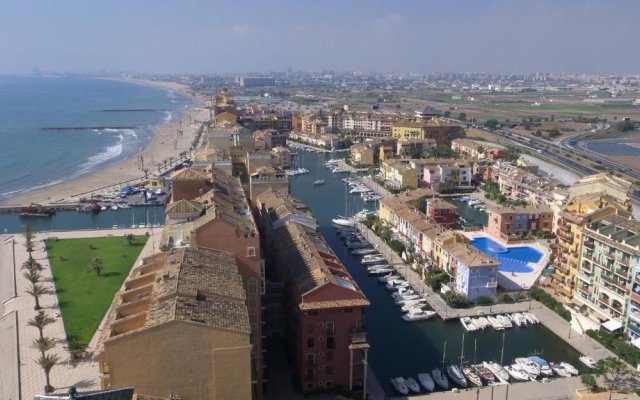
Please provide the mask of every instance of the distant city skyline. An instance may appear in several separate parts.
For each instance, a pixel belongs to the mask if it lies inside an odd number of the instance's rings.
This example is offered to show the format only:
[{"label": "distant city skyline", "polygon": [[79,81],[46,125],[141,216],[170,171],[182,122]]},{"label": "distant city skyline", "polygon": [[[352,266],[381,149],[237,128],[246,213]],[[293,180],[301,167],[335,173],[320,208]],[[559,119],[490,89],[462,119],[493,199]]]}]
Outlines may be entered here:
[{"label": "distant city skyline", "polygon": [[640,1],[626,0],[613,2],[568,0],[564,1],[378,1],[374,0],[336,1],[199,1],[179,2],[142,0],[134,2],[114,1],[83,1],[41,2],[26,0],[4,2],[0,20],[0,73],[28,73],[35,70],[85,73],[125,71],[140,73],[234,73],[297,70],[311,71],[416,72],[572,72],[626,74],[640,73],[640,26],[636,20],[640,12]]}]

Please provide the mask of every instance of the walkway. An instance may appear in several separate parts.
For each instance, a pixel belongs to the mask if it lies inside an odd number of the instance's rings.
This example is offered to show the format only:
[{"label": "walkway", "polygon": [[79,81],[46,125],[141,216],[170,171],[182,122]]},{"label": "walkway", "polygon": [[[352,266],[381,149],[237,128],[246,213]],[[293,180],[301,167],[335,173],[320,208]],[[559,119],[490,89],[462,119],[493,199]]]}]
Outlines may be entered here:
[{"label": "walkway", "polygon": [[375,183],[374,179],[369,176],[366,176],[362,178],[363,183],[367,186],[373,190],[378,194],[382,195],[386,197],[392,195],[390,192],[376,182]]},{"label": "walkway", "polygon": [[[0,371],[5,371],[0,376],[0,395],[2,399],[18,399],[18,397],[5,397],[5,392],[14,387],[12,382],[7,382],[3,379],[16,380],[17,374],[10,374],[11,369],[16,370],[19,362],[20,391],[22,399],[31,399],[37,394],[42,394],[45,382],[44,374],[35,361],[39,355],[37,351],[31,347],[31,343],[38,337],[38,330],[27,325],[27,321],[35,315],[33,298],[26,293],[30,282],[20,276],[17,281],[17,297],[9,302],[17,315],[18,325],[12,330],[0,330],[0,344],[3,354],[0,358]],[[72,385],[81,390],[99,389],[98,364],[87,358],[74,368],[70,365],[65,331],[56,294],[41,296],[40,303],[46,314],[55,318],[55,322],[45,328],[45,335],[56,339],[56,346],[51,352],[59,356],[60,362],[51,371],[51,384],[58,389],[65,389]],[[141,229],[135,231],[129,229],[125,230],[103,230],[36,233],[35,238],[35,250],[32,255],[43,267],[42,276],[43,282],[54,289],[53,279],[43,242],[47,237],[70,238],[116,236],[122,236],[126,233],[144,234],[147,230]],[[29,258],[24,245],[24,238],[20,235],[14,235],[17,273],[21,274],[20,267]],[[152,236],[143,249],[140,257],[148,255],[156,250],[162,228],[149,229]],[[3,246],[0,250],[0,271],[5,272],[14,268],[12,257],[4,255],[8,246]],[[13,344],[11,334],[19,338],[19,357],[5,357],[5,344]],[[97,335],[95,334],[87,350],[90,355],[95,347]],[[6,298],[6,293],[0,293],[0,298]],[[7,324],[4,316],[2,322],[4,328]],[[3,235],[0,239],[6,240],[9,236]],[[5,290],[4,285],[0,289]]]}]

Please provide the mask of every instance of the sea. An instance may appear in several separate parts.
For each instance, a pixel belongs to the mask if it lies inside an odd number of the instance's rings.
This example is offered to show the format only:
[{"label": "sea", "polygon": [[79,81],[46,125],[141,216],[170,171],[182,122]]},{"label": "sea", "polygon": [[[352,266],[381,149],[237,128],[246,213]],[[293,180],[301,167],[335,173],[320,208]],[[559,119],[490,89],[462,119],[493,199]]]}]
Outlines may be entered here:
[{"label": "sea", "polygon": [[27,192],[52,186],[93,172],[132,156],[149,144],[153,137],[152,125],[168,123],[180,118],[181,112],[192,104],[191,98],[171,90],[114,80],[70,77],[0,76],[0,183],[0,202]]}]

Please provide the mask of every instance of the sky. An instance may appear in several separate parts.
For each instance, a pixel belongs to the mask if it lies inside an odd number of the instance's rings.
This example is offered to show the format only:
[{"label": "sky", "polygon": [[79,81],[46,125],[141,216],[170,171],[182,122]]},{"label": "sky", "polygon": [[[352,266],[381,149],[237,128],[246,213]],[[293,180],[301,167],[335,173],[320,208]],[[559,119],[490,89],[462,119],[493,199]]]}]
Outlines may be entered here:
[{"label": "sky", "polygon": [[419,72],[538,72],[640,73],[640,0],[567,0],[545,1],[527,0],[387,0],[259,0],[251,1],[81,0],[65,1],[3,0],[0,10],[0,73],[28,73],[34,70],[76,72],[125,71],[143,73],[237,73],[297,70],[312,71]]}]

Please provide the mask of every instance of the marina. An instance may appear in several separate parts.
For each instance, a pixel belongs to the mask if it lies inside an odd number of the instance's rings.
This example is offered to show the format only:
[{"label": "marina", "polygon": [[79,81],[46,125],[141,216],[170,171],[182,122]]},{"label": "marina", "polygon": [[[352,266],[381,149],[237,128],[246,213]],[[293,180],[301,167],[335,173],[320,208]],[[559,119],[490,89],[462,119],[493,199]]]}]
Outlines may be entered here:
[{"label": "marina", "polygon": [[[445,314],[449,312],[447,320],[438,317],[408,323],[402,319],[404,305],[397,304],[386,285],[409,288],[399,282],[385,282],[385,276],[372,276],[362,264],[360,255],[352,253],[341,236],[357,235],[353,229],[347,229],[349,234],[337,234],[338,230],[331,220],[336,217],[336,212],[344,213],[343,217],[347,217],[362,209],[374,210],[374,204],[364,202],[361,197],[347,194],[348,186],[341,179],[346,177],[331,173],[327,168],[320,172],[320,178],[326,180],[322,190],[312,184],[316,177],[300,176],[291,180],[292,195],[306,203],[312,210],[319,223],[319,228],[333,249],[370,300],[372,304],[367,313],[365,324],[371,346],[370,365],[387,394],[398,394],[390,379],[402,377],[406,380],[413,378],[420,382],[419,375],[431,372],[436,368],[443,368],[442,359],[447,363],[460,363],[460,354],[472,365],[503,359],[503,365],[513,364],[516,358],[527,357],[536,354],[547,361],[557,363],[566,362],[583,371],[587,369],[578,360],[580,355],[543,324],[534,324],[528,327],[515,326],[506,330],[485,329],[469,334],[460,322],[458,315],[477,313],[474,309],[444,310]],[[325,154],[304,153],[307,166],[315,165],[319,156],[325,161],[329,158]],[[530,304],[521,303],[513,305],[503,305],[526,310]],[[405,275],[405,268],[394,261],[391,265],[401,270],[398,276]],[[379,247],[374,241],[373,246],[366,244],[362,251]],[[425,295],[421,288],[413,288],[421,297]],[[506,313],[498,306],[493,313]],[[441,316],[443,309],[433,309]],[[466,342],[462,344],[463,334],[467,334]],[[446,340],[447,344],[446,355],[443,344]],[[346,197],[346,208],[341,206]],[[504,339],[504,350],[500,349]]]}]

